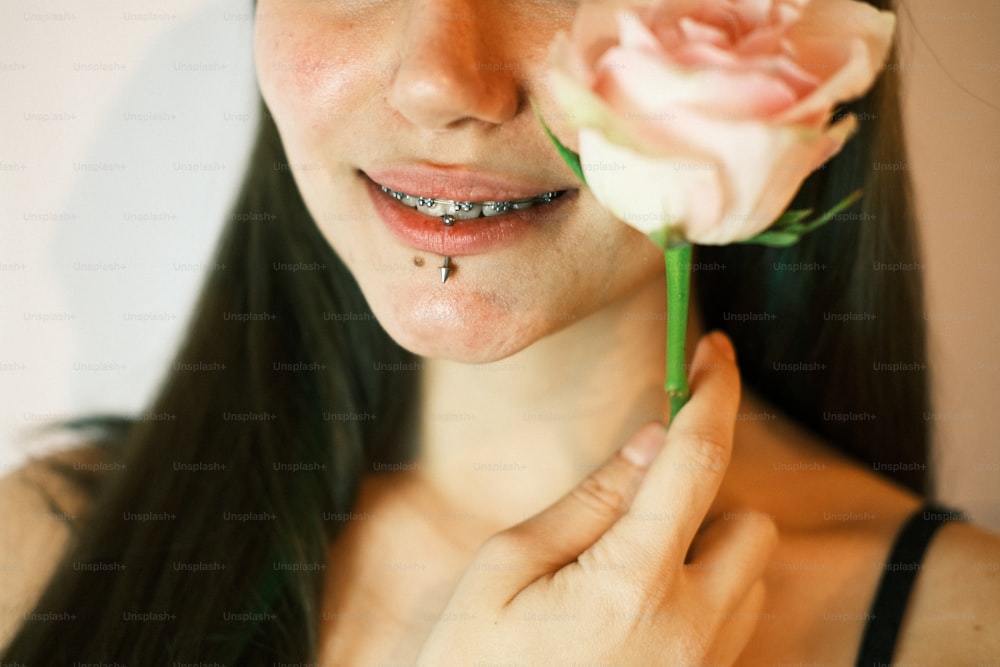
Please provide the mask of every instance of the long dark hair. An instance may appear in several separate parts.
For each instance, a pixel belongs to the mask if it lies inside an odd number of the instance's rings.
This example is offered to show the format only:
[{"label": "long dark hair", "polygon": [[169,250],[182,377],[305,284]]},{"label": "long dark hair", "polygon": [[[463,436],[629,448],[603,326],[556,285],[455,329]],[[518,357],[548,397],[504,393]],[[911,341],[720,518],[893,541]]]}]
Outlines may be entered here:
[{"label": "long dark hair", "polygon": [[[63,471],[94,492],[94,503],[40,600],[2,656],[3,662],[38,665],[117,661],[128,666],[188,662],[251,665],[316,660],[321,596],[329,543],[352,514],[360,478],[379,462],[403,462],[413,455],[406,437],[415,416],[393,406],[413,405],[419,363],[382,331],[349,273],[310,218],[296,188],[275,126],[265,108],[250,167],[182,344],[149,408],[138,418],[93,416],[66,424],[104,443],[113,472]],[[745,380],[774,404],[847,453],[917,492],[926,485],[928,392],[919,261],[907,174],[887,166],[905,162],[897,77],[888,71],[867,96],[847,107],[861,118],[861,130],[845,150],[806,182],[793,206],[824,210],[859,186],[866,198],[837,221],[788,250],[746,246],[698,249],[695,260],[697,304],[707,325],[726,330],[736,343]]]}]

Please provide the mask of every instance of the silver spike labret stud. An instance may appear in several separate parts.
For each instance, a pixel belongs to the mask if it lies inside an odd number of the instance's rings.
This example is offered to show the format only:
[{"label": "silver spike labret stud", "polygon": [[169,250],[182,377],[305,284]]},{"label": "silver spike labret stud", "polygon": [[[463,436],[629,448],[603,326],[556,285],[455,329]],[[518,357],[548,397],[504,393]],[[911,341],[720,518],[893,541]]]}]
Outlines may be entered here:
[{"label": "silver spike labret stud", "polygon": [[[439,267],[441,278],[441,283],[444,284],[454,269],[451,266],[451,260],[450,256],[445,256],[444,259],[443,266]],[[456,220],[455,217],[449,214],[442,215],[442,222],[446,227],[450,227],[454,225]]]}]

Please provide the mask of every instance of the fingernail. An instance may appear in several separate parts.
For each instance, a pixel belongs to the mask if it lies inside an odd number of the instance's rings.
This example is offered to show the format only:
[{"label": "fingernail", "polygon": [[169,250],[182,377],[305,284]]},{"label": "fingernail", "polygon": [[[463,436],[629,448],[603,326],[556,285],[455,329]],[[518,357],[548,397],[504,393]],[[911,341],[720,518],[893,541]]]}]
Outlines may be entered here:
[{"label": "fingernail", "polygon": [[709,335],[711,342],[717,351],[725,356],[730,361],[736,361],[735,351],[731,342],[728,337],[720,331],[715,331],[710,334]]},{"label": "fingernail", "polygon": [[621,455],[638,467],[648,468],[652,463],[663,446],[665,439],[662,425],[656,424],[649,424],[641,430],[622,448]]}]

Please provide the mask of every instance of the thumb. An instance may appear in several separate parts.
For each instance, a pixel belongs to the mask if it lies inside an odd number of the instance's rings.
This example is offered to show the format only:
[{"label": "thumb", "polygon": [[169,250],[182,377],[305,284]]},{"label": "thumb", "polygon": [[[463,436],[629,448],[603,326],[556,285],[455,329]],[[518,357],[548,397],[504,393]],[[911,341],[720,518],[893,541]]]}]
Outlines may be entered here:
[{"label": "thumb", "polygon": [[541,577],[554,572],[572,562],[599,539],[628,510],[646,472],[665,442],[666,430],[662,424],[650,423],[638,431],[622,448],[560,500],[538,514],[494,536],[484,544],[477,557],[476,564],[499,575],[490,581],[490,588],[497,593],[508,595],[508,599]]}]

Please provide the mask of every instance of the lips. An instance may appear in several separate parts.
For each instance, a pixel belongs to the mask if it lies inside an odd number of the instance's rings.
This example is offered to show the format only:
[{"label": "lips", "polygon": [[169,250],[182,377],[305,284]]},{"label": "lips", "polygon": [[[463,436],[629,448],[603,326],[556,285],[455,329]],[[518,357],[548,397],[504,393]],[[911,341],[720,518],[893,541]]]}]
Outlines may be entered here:
[{"label": "lips", "polygon": [[391,232],[405,244],[417,249],[444,255],[457,256],[483,253],[514,242],[523,236],[537,231],[547,221],[553,220],[573,197],[575,190],[569,188],[551,187],[475,172],[419,167],[398,167],[360,172],[376,211]]},{"label": "lips", "polygon": [[421,165],[369,168],[362,172],[373,181],[394,191],[417,196],[463,202],[511,201],[535,198],[546,193],[570,189],[564,185],[539,186],[538,182],[514,176],[500,175],[462,169]]}]

